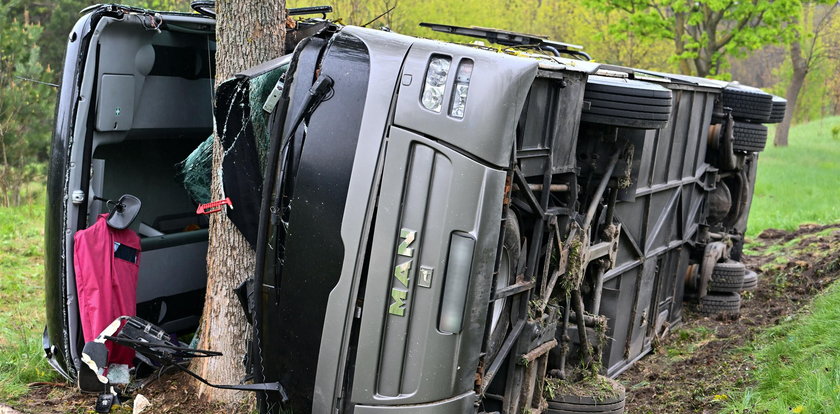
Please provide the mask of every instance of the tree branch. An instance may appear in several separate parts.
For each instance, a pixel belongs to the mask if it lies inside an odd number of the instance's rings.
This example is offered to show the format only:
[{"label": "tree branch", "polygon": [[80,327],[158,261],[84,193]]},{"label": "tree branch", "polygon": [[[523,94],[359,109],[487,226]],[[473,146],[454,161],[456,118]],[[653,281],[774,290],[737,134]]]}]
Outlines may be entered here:
[{"label": "tree branch", "polygon": [[810,67],[815,61],[819,59],[819,53],[817,53],[817,43],[822,34],[822,31],[826,28],[827,24],[826,24],[836,9],[839,3],[835,2],[821,18],[817,25],[814,29],[810,44],[808,48],[807,57],[805,60],[806,67]]},{"label": "tree branch", "polygon": [[734,29],[729,31],[726,35],[722,37],[720,41],[715,44],[715,50],[720,50],[724,48],[734,37],[738,32],[742,30],[747,26],[751,28],[755,28],[761,23],[763,19],[764,11],[761,11],[757,16],[753,15],[748,16],[738,22],[738,23]]}]

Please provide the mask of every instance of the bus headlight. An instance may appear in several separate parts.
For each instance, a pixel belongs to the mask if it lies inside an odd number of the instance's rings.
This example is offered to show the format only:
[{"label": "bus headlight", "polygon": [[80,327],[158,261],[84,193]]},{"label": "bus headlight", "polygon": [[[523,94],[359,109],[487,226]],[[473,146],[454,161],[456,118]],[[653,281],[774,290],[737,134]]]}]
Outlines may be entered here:
[{"label": "bus headlight", "polygon": [[435,112],[440,112],[443,101],[445,87],[451,62],[451,58],[445,57],[437,56],[432,58],[427,68],[421,102],[425,108]]},{"label": "bus headlight", "polygon": [[456,118],[463,118],[465,111],[469,85],[474,64],[471,60],[465,59],[460,62],[456,76],[453,90],[453,94],[449,111],[449,115]]}]

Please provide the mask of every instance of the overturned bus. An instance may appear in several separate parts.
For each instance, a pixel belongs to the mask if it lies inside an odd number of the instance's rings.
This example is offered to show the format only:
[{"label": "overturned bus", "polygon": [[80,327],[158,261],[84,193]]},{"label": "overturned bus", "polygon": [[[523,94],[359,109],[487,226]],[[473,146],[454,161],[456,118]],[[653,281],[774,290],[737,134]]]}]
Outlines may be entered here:
[{"label": "overturned bus", "polygon": [[[164,346],[141,349],[136,338],[121,342],[137,349],[135,375],[190,357],[189,347],[175,339],[196,331],[203,306],[208,236],[206,216],[195,214],[201,200],[183,186],[183,162],[212,134],[214,118],[225,150],[224,190],[233,209],[221,207],[257,251],[254,279],[239,292],[254,333],[245,363],[256,388],[261,412],[367,413],[624,412],[624,390],[608,395],[572,395],[565,383],[617,376],[650,351],[653,343],[680,324],[686,302],[709,314],[738,312],[741,290],[754,288],[757,277],[739,262],[760,152],[768,135],[764,123],[780,121],[785,101],[752,88],[731,83],[590,62],[580,48],[539,37],[489,29],[428,25],[431,29],[480,38],[500,46],[461,45],[307,18],[289,38],[291,54],[240,73],[213,92],[214,19],[202,15],[154,12],[111,5],[92,8],[75,26],[69,38],[51,153],[46,231],[46,356],[57,371],[80,384],[96,358],[85,352],[90,294],[81,281],[77,240],[105,214],[121,214],[133,207],[115,197],[129,193],[139,200],[123,230],[139,234],[103,256],[131,263],[136,279],[128,286],[131,312],[105,316],[137,315],[123,326],[155,336]],[[98,341],[121,341],[112,326]],[[167,350],[181,352],[170,358],[150,358]],[[95,380],[110,382],[99,370]]]}]

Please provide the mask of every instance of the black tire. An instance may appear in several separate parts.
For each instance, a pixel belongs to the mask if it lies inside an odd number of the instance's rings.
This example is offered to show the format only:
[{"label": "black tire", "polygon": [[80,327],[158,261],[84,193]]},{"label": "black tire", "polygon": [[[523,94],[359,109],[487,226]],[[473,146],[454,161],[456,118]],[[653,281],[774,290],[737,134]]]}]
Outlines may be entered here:
[{"label": "black tire", "polygon": [[766,123],[778,123],[782,122],[785,114],[787,101],[783,98],[774,95],[772,101],[772,108],[770,117]]},{"label": "black tire", "polygon": [[713,279],[716,275],[719,277],[732,277],[743,278],[746,272],[746,268],[744,264],[737,261],[731,260],[727,260],[727,261],[715,264],[713,271]]},{"label": "black tire", "polygon": [[760,123],[765,122],[770,118],[772,107],[772,95],[766,93],[758,89],[742,87],[728,87],[723,90],[722,97],[722,105],[731,109],[733,117],[740,120],[747,120]]},{"label": "black tire", "polygon": [[758,275],[753,271],[748,271],[744,277],[742,287],[742,291],[750,291],[754,290],[757,286],[758,282]]},{"label": "black tire", "polygon": [[709,315],[728,314],[738,314],[740,310],[741,298],[738,293],[710,293],[705,296],[700,298],[699,310],[701,314]]},{"label": "black tire", "polygon": [[625,401],[621,400],[620,402],[607,404],[575,404],[552,401],[548,401],[548,412],[561,413],[604,413],[623,412],[625,407]]},{"label": "black tire", "polygon": [[726,262],[716,264],[713,270],[711,278],[709,282],[708,290],[714,292],[739,292],[743,286],[745,271],[745,266],[741,263],[730,260]]},{"label": "black tire", "polygon": [[[494,290],[503,287],[516,283],[517,270],[521,254],[520,236],[520,230],[517,218],[513,211],[509,209],[505,223],[505,232],[502,250],[502,255],[499,272],[494,279]],[[491,303],[488,314],[489,333],[485,352],[489,362],[493,359],[501,347],[510,325],[511,305],[510,301],[503,299]]]},{"label": "black tire", "polygon": [[707,289],[712,292],[731,292],[738,293],[742,290],[743,284],[743,279],[735,281],[724,281],[712,279]]},{"label": "black tire", "polygon": [[735,121],[733,128],[733,139],[732,146],[735,151],[750,152],[761,152],[765,148],[768,132],[767,127],[761,124],[757,124]]},{"label": "black tire", "polygon": [[618,394],[610,397],[602,398],[597,398],[592,396],[560,395],[556,396],[549,401],[549,405],[554,404],[568,404],[594,406],[607,406],[617,404],[623,404],[626,397],[626,393],[623,389]]},{"label": "black tire", "polygon": [[555,408],[548,407],[545,412],[547,414],[579,414],[583,413],[590,414],[623,414],[625,411],[624,407],[619,408],[614,410],[603,410],[599,409],[598,411],[578,411]]},{"label": "black tire", "polygon": [[603,397],[568,395],[558,395],[548,401],[548,409],[544,412],[548,413],[559,414],[585,413],[589,414],[602,413],[620,414],[624,412],[626,393],[624,387],[612,379],[603,378],[612,383],[615,389],[621,389],[613,396]]},{"label": "black tire", "polygon": [[581,121],[598,124],[641,129],[658,129],[664,127],[670,118],[672,109],[672,94],[670,90],[655,84],[632,80],[599,76],[589,76],[584,94],[584,109],[582,110]]}]

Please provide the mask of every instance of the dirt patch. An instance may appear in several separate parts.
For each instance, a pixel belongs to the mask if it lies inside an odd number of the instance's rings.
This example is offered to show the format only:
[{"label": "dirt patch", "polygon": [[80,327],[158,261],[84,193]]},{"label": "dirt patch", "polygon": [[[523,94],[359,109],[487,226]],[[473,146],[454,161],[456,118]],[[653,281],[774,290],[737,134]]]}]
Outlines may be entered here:
[{"label": "dirt patch", "polygon": [[146,412],[153,413],[191,414],[202,413],[243,413],[249,411],[245,409],[227,409],[221,405],[207,403],[196,394],[192,378],[181,372],[176,372],[150,384],[138,392],[146,397],[151,403],[151,408]]},{"label": "dirt patch", "polygon": [[750,344],[757,334],[767,327],[775,325],[801,311],[814,295],[840,277],[840,224],[829,226],[806,225],[793,232],[770,230],[763,232],[751,248],[753,255],[743,257],[747,267],[760,273],[756,291],[744,294],[739,318],[708,318],[696,312],[696,306],[687,303],[684,315],[684,324],[658,345],[654,353],[640,361],[619,378],[628,390],[627,413],[716,413],[721,406],[720,401],[728,398],[727,392],[744,388],[749,385],[749,372],[754,369],[753,360],[742,348]]},{"label": "dirt patch", "polygon": [[810,235],[821,232],[825,230],[838,228],[837,224],[826,225],[808,224],[804,224],[794,231],[786,231],[772,228],[762,231],[758,236],[759,239],[770,240],[784,243],[805,235]]},{"label": "dirt patch", "polygon": [[18,401],[11,403],[12,407],[24,413],[85,413],[88,406],[92,409],[95,401],[95,396],[91,395],[84,395],[74,390],[70,384],[58,383],[36,383],[30,385],[30,392]]},{"label": "dirt patch", "polygon": [[[132,412],[133,401],[137,394],[141,394],[147,398],[151,404],[143,413],[196,414],[246,413],[251,412],[251,407],[236,407],[230,408],[205,402],[195,393],[191,378],[185,374],[179,372],[172,374],[166,374],[125,399],[120,406],[113,407],[112,414],[127,414]],[[47,384],[33,384],[29,393],[11,406],[23,413],[43,414],[50,413],[77,413],[81,414],[94,413],[94,405],[96,401],[96,395],[79,393],[76,388],[69,384],[51,383]]]}]

